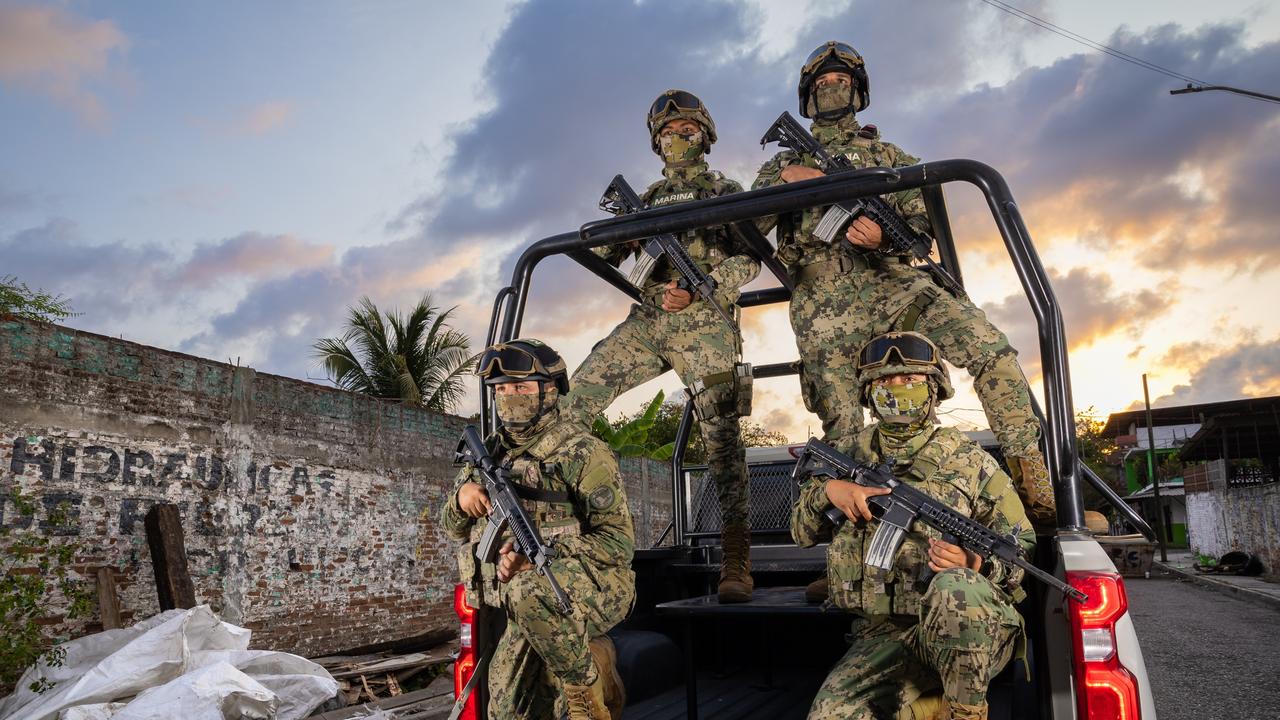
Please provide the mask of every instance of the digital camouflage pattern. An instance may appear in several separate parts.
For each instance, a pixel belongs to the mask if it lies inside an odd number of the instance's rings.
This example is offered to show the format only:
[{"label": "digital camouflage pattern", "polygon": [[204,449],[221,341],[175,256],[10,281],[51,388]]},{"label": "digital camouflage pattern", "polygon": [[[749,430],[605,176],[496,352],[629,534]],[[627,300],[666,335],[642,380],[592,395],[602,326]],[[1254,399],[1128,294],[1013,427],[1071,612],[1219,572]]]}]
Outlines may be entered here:
[{"label": "digital camouflage pattern", "polygon": [[[654,270],[642,292],[645,303],[633,305],[627,318],[596,346],[571,377],[572,390],[562,403],[565,413],[587,426],[624,392],[673,369],[687,387],[707,378],[706,406],[723,405],[736,399],[736,385],[732,382],[712,382],[731,374],[741,355],[740,334],[728,327],[708,304],[698,299],[679,312],[671,313],[660,308],[666,283],[679,275],[663,261]],[[749,488],[738,414],[701,411],[699,425],[708,452],[708,471],[718,490],[723,527],[747,527],[749,515]],[[717,282],[717,300],[728,309],[737,300],[741,287],[756,277],[760,266],[724,227],[681,234],[680,239],[693,259]],[[648,207],[653,207],[740,192],[741,186],[700,164],[684,168],[664,168],[664,179],[648,187],[642,198]],[[599,254],[617,265],[633,251],[622,245],[597,249]]]},{"label": "digital camouflage pattern", "polygon": [[499,640],[489,667],[490,716],[505,718],[558,718],[563,710],[561,684],[588,684],[595,676],[587,643],[624,619],[635,600],[634,574],[630,567],[634,552],[633,526],[615,456],[605,443],[553,415],[530,441],[517,446],[500,434],[490,439],[497,458],[511,464],[512,481],[539,490],[567,493],[568,502],[521,501],[545,541],[556,548],[551,570],[574,604],[571,616],[563,615],[545,578],[533,571],[519,572],[508,584],[498,582],[494,563],[478,563],[473,553],[488,520],[471,518],[460,510],[457,490],[465,483],[478,481],[471,466],[464,466],[441,513],[440,524],[454,539],[465,540],[458,552],[460,575],[471,604],[503,609],[508,617],[508,627]]},{"label": "digital camouflage pattern", "polygon": [[[855,612],[862,618],[854,627],[852,648],[825,681],[810,711],[810,718],[857,718],[892,717],[899,706],[912,702],[917,695],[940,686],[950,703],[984,705],[987,682],[1008,662],[1022,636],[1021,619],[1012,606],[1025,595],[1020,587],[1023,570],[996,562],[985,563],[982,574],[961,567],[938,573],[922,593],[915,585],[927,558],[927,538],[941,538],[936,530],[917,522],[897,553],[893,568],[883,576],[866,571],[864,552],[880,522],[844,524],[836,535],[821,513],[829,504],[821,481],[811,479],[803,488],[790,520],[793,540],[804,548],[829,540],[827,555],[830,602]],[[952,428],[934,426],[925,430],[929,440],[913,455],[898,455],[894,469],[895,476],[999,533],[1016,535],[1029,554],[1036,539],[1010,479],[988,453]],[[877,463],[883,461],[879,424],[864,429],[855,440],[853,454],[859,460]]]},{"label": "digital camouflage pattern", "polygon": [[1021,617],[988,580],[970,569],[952,568],[938,574],[923,597],[920,622],[890,617],[854,621],[850,648],[824,680],[808,713],[809,720],[873,720],[900,717],[899,711],[925,696],[941,692],[952,719],[986,718],[986,691],[990,680],[1013,658],[1022,629]]},{"label": "digital camouflage pattern", "polygon": [[[790,267],[796,286],[789,309],[802,364],[801,385],[806,407],[822,419],[825,441],[846,452],[863,424],[856,383],[856,354],[869,338],[896,329],[914,329],[932,339],[948,362],[968,370],[991,427],[1019,478],[1018,491],[1038,524],[1054,522],[1054,498],[1039,447],[1040,427],[1032,410],[1028,385],[1006,336],[966,297],[955,297],[939,288],[925,272],[910,266],[908,258],[859,249],[843,240],[829,246],[811,234],[826,208],[813,208],[801,213],[758,220],[762,233],[778,226],[778,257]],[[920,161],[881,139],[877,130],[860,126],[851,114],[836,121],[813,123],[812,133],[833,154],[845,155],[857,167],[903,167]],[[927,233],[931,230],[919,189],[884,196],[914,230]],[[813,158],[784,150],[763,165],[752,189],[780,184],[782,168],[794,164],[817,167]],[[1023,473],[1023,466],[1039,471]]]}]

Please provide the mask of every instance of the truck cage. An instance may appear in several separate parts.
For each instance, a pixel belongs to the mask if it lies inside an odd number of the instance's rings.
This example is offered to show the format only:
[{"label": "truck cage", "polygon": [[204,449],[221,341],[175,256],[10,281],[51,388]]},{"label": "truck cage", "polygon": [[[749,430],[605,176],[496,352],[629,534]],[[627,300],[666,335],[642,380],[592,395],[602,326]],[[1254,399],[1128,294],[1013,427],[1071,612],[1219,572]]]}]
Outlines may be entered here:
[{"label": "truck cage", "polygon": [[[920,188],[928,212],[941,265],[963,286],[963,276],[951,231],[942,185],[953,182],[967,182],[982,192],[1030,304],[1037,326],[1047,412],[1041,410],[1032,394],[1033,407],[1043,426],[1043,451],[1056,498],[1058,531],[1072,534],[1085,532],[1080,481],[1084,479],[1147,539],[1155,541],[1155,533],[1145,520],[1085,464],[1078,459],[1066,340],[1060,307],[1007,184],[999,172],[984,163],[967,159],[947,159],[898,168],[875,167],[793,183],[658,208],[586,223],[579,230],[546,237],[529,246],[517,260],[510,284],[496,293],[485,346],[518,338],[534,270],[541,261],[553,255],[563,254],[639,303],[640,291],[616,268],[591,252],[592,248],[639,240],[661,233],[676,233],[705,227],[738,224],[759,217],[787,213],[866,197]],[[691,532],[686,504],[684,454],[693,422],[693,403],[686,400],[672,458],[672,530],[676,546],[705,533]],[[744,292],[736,303],[743,308],[786,302],[791,297],[787,279],[774,271],[782,286]],[[797,362],[755,366],[752,374],[757,378],[782,377],[798,373]],[[481,423],[486,436],[496,425],[491,392],[481,383]]]}]

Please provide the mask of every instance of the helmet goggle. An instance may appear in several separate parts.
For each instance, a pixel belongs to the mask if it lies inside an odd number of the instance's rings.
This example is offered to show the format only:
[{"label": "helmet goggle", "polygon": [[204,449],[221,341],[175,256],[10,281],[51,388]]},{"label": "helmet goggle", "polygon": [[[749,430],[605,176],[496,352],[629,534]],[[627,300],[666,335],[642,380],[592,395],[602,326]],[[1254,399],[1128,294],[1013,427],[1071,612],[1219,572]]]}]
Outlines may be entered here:
[{"label": "helmet goggle", "polygon": [[830,41],[812,52],[806,60],[802,68],[802,75],[808,74],[817,70],[830,55],[834,55],[849,66],[849,73],[855,68],[860,67],[864,64],[862,57],[849,45],[842,42]]},{"label": "helmet goggle", "polygon": [[650,109],[649,114],[650,122],[672,112],[705,110],[703,103],[698,97],[686,91],[680,90],[668,90],[656,99]]},{"label": "helmet goggle", "polygon": [[486,349],[477,366],[476,374],[482,378],[487,379],[494,377],[527,378],[534,376],[548,378],[550,374],[545,366],[535,355],[516,345],[498,344]]},{"label": "helmet goggle", "polygon": [[889,364],[891,355],[895,355],[902,364],[909,365],[936,366],[939,361],[937,348],[928,339],[912,334],[889,334],[875,338],[864,347],[859,356],[858,368],[859,372]]}]

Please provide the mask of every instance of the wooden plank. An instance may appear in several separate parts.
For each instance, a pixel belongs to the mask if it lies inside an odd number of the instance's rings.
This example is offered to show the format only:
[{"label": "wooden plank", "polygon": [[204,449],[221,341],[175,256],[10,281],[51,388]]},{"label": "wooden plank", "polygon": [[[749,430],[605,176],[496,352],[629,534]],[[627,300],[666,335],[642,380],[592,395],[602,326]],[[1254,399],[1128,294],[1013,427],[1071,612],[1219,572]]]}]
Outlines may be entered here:
[{"label": "wooden plank", "polygon": [[426,653],[416,653],[377,660],[372,662],[358,664],[351,667],[328,668],[335,679],[345,678],[363,675],[381,674],[413,667],[437,664],[451,660],[454,649],[450,646],[442,649]]},{"label": "wooden plank", "polygon": [[115,586],[114,578],[111,568],[103,567],[96,570],[97,592],[100,613],[103,630],[118,629],[122,627],[119,600]]},{"label": "wooden plank", "polygon": [[160,609],[164,611],[177,608],[188,609],[196,606],[194,587],[190,576],[179,509],[174,504],[157,504],[148,511],[145,520],[145,525],[148,543],[151,552]]},{"label": "wooden plank", "polygon": [[378,709],[389,710],[409,706],[447,695],[451,698],[453,690],[452,674],[437,678],[425,688],[382,700],[330,711],[310,718],[307,720],[345,720],[354,716],[368,714],[369,711]]}]

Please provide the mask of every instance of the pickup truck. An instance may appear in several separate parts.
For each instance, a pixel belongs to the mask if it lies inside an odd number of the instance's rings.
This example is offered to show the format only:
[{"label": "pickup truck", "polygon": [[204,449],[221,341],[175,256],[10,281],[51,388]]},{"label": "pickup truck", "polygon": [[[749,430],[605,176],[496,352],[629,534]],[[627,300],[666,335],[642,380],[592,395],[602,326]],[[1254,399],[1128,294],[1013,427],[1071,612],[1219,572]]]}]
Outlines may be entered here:
[{"label": "pickup truck", "polygon": [[[1036,318],[1044,380],[1044,450],[1057,501],[1058,529],[1037,539],[1036,565],[1089,595],[1085,604],[1065,600],[1062,593],[1029,579],[1023,583],[1028,596],[1020,605],[1029,638],[1026,662],[1014,661],[990,683],[990,717],[1047,720],[1155,720],[1154,703],[1136,630],[1129,615],[1123,580],[1108,556],[1084,525],[1081,484],[1088,481],[1138,530],[1153,540],[1152,529],[1077,457],[1065,335],[1059,306],[1008,186],[996,170],[973,160],[944,160],[900,168],[874,168],[631,214],[586,224],[578,230],[542,239],[526,249],[516,264],[511,284],[496,293],[487,344],[518,338],[535,266],[550,255],[565,255],[623,293],[638,299],[639,293],[619,271],[590,252],[591,247],[624,243],[661,233],[743,223],[753,218],[920,187],[930,214],[940,265],[963,283],[942,189],[949,182],[970,183],[983,194]],[[686,405],[672,463],[672,523],[657,545],[636,552],[637,602],[633,614],[612,632],[628,697],[625,720],[663,720],[698,717],[731,720],[804,718],[818,686],[847,647],[845,637],[856,617],[804,599],[804,585],[825,573],[825,546],[800,549],[791,542],[787,520],[798,490],[789,478],[794,461],[784,449],[753,453],[749,461],[752,504],[752,566],[757,589],[749,603],[720,606],[714,593],[720,558],[718,507],[701,468],[684,466],[684,451],[692,425],[692,405]],[[455,667],[455,690],[460,691],[475,669],[478,651],[502,621],[468,605],[459,590],[455,601],[463,642]],[[775,269],[781,286],[742,293],[739,303],[744,308],[788,301],[787,280]],[[793,362],[755,366],[756,379],[795,374]],[[483,690],[469,697],[462,718],[486,718]],[[482,423],[486,431],[494,426],[493,404],[482,388]]]}]

